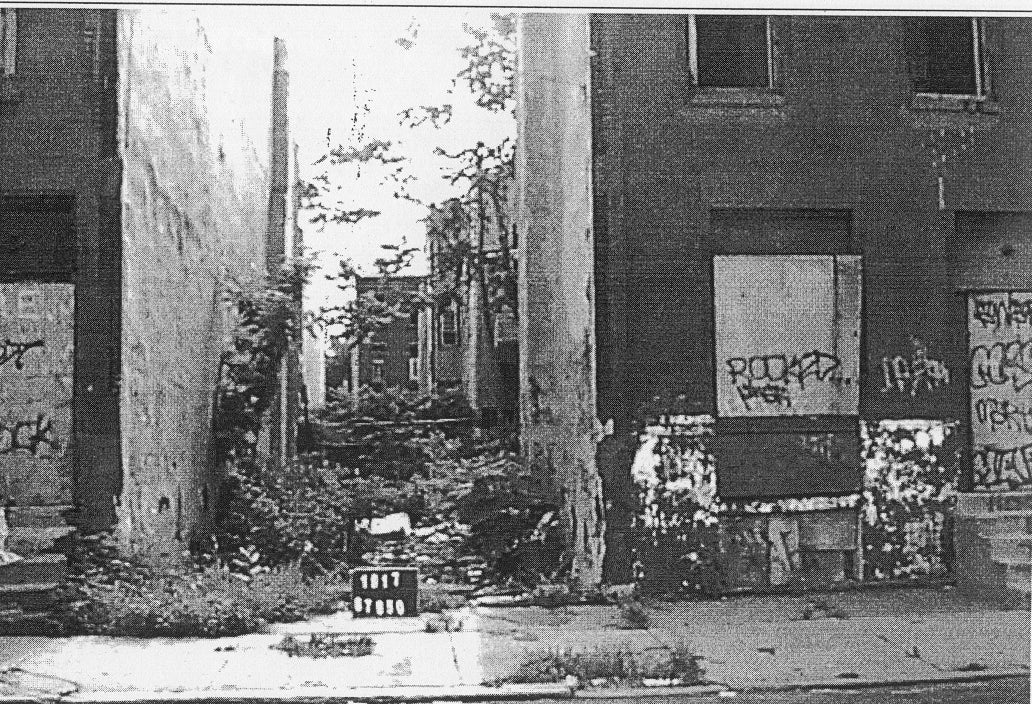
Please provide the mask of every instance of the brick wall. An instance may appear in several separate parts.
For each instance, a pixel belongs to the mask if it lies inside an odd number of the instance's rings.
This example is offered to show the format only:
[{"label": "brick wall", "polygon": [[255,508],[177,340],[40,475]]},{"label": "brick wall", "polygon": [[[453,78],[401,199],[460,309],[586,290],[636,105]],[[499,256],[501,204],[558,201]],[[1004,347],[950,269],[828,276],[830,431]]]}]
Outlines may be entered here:
[{"label": "brick wall", "polygon": [[[120,527],[127,536],[160,542],[189,539],[191,530],[202,521],[213,497],[210,444],[211,414],[228,319],[222,299],[231,280],[264,270],[269,197],[268,155],[272,39],[257,31],[252,38],[268,47],[266,60],[240,65],[240,56],[206,31],[203,16],[184,10],[146,10],[119,14],[120,112],[121,116],[123,261],[121,422],[124,477],[118,513]],[[252,102],[225,103],[225,94],[239,94],[241,84],[249,87]],[[264,115],[265,119],[246,121],[239,116]]]},{"label": "brick wall", "polygon": [[[715,382],[724,362],[715,358],[713,254],[855,254],[863,255],[859,415],[865,419],[916,418],[967,419],[966,305],[959,289],[1010,285],[1020,274],[1029,232],[1005,214],[1032,211],[1032,116],[1028,96],[1032,87],[1032,21],[997,17],[986,22],[987,77],[993,85],[989,100],[980,108],[947,109],[914,98],[914,18],[783,16],[773,18],[775,88],[736,101],[705,96],[694,87],[689,65],[685,15],[594,15],[591,38],[596,55],[592,66],[599,407],[600,420],[615,419],[616,437],[606,441],[599,461],[609,482],[607,500],[614,504],[611,525],[627,525],[634,489],[627,476],[627,442],[636,443],[630,432],[657,396],[674,413],[715,413]],[[913,388],[899,372],[921,354],[950,371],[949,382]],[[979,257],[970,256],[962,231],[975,221],[991,232],[980,241]],[[775,471],[751,478],[762,486],[751,493],[778,494],[785,477]],[[812,217],[845,218],[845,236],[829,231]],[[610,555],[620,538],[610,536]]]},{"label": "brick wall", "polygon": [[[2,493],[10,507],[12,528],[19,529],[17,517],[43,511],[46,523],[61,523],[57,515],[74,503],[80,510],[73,517],[79,524],[111,524],[112,498],[118,486],[118,307],[119,273],[118,187],[113,100],[118,75],[113,51],[115,14],[111,11],[55,9],[18,9],[17,72],[0,80],[0,179],[4,236],[41,242],[60,232],[65,261],[58,271],[8,272],[2,324],[12,340],[20,341],[23,334],[45,345],[26,354],[22,369],[12,366],[0,375],[5,419],[18,424],[17,410],[43,412],[51,422],[49,437],[61,445],[60,457],[49,459],[25,450],[14,450],[8,457]],[[39,251],[28,258],[41,265],[46,257]],[[70,381],[74,375],[74,390],[58,380]]]}]

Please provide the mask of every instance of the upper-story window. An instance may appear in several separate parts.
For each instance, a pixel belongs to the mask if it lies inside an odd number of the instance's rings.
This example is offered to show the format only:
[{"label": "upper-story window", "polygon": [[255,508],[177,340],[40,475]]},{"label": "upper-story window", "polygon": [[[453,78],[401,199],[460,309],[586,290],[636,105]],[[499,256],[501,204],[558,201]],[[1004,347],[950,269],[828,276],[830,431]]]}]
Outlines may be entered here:
[{"label": "upper-story window", "polygon": [[772,30],[769,18],[760,16],[740,15],[699,15],[688,17],[687,25],[689,62],[695,84],[701,88],[772,88],[774,84],[774,60]]},{"label": "upper-story window", "polygon": [[0,9],[0,76],[9,76],[14,74],[16,70],[17,40],[17,11],[13,9]]},{"label": "upper-story window", "polygon": [[458,318],[457,307],[453,302],[442,310],[440,316],[440,324],[441,344],[447,346],[452,346],[457,344],[458,340]]},{"label": "upper-story window", "polygon": [[969,17],[931,17],[920,19],[917,32],[918,51],[915,81],[915,93],[942,95],[957,95],[983,97],[987,94],[984,41],[985,28],[982,20]]}]

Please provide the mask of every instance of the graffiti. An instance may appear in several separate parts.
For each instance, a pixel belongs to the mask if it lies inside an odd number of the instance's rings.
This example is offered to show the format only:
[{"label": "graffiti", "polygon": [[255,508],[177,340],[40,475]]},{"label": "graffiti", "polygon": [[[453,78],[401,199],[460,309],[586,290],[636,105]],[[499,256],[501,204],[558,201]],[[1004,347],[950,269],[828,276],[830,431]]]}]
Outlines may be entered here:
[{"label": "graffiti", "polygon": [[44,340],[39,340],[24,343],[14,342],[7,338],[0,347],[0,367],[12,361],[16,369],[21,370],[24,366],[23,359],[26,353],[35,348],[40,348],[44,346]]},{"label": "graffiti", "polygon": [[1025,445],[1009,449],[987,446],[973,446],[973,466],[976,484],[987,488],[1020,489],[1032,484],[1032,442]]},{"label": "graffiti", "polygon": [[799,438],[802,447],[811,454],[829,463],[837,463],[842,461],[842,450],[835,441],[835,436],[831,434],[822,434],[818,435],[806,435]]},{"label": "graffiti", "polygon": [[751,408],[750,402],[759,399],[768,404],[776,404],[783,407],[792,407],[789,386],[795,385],[801,390],[805,390],[808,381],[827,382],[838,385],[844,382],[841,373],[841,361],[837,356],[815,350],[801,355],[780,354],[731,358],[726,361],[726,368],[731,381],[747,409]]},{"label": "graffiti", "polygon": [[895,392],[915,397],[922,392],[931,392],[944,387],[950,384],[950,372],[944,361],[928,357],[927,347],[917,338],[911,338],[913,352],[909,358],[899,355],[892,357],[883,357],[881,363],[883,378],[882,393]]},{"label": "graffiti", "polygon": [[985,328],[998,329],[1002,326],[1024,326],[1032,324],[1032,297],[1019,298],[1013,293],[1007,293],[1005,299],[995,296],[975,297],[972,302],[972,318],[978,322]]},{"label": "graffiti", "polygon": [[1027,403],[1010,401],[1006,399],[990,398],[978,398],[973,405],[973,413],[978,423],[989,425],[993,433],[1002,429],[1032,435],[1032,410]]},{"label": "graffiti", "polygon": [[791,396],[785,386],[778,384],[755,384],[750,382],[735,387],[746,408],[751,408],[750,402],[756,399],[760,399],[767,404],[788,408],[792,406]]},{"label": "graffiti", "polygon": [[29,453],[34,456],[51,458],[60,455],[62,448],[60,441],[55,438],[52,420],[43,413],[37,415],[36,419],[4,423],[0,423],[0,455],[9,455],[20,451]]},{"label": "graffiti", "polygon": [[969,386],[973,389],[981,389],[991,386],[1010,386],[1016,393],[1024,390],[1032,381],[1032,342],[1016,340],[1007,342],[998,342],[991,344],[981,344],[972,347],[970,355],[971,378]]}]

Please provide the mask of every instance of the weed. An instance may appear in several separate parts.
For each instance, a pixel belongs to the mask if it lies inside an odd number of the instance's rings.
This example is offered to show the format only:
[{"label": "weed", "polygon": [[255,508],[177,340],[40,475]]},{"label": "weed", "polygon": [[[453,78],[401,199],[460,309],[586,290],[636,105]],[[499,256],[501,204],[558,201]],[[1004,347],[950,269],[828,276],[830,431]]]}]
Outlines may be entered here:
[{"label": "weed", "polygon": [[348,634],[326,633],[314,633],[309,635],[309,639],[305,641],[291,635],[287,635],[278,643],[270,647],[274,649],[285,651],[290,657],[309,657],[316,658],[339,657],[360,657],[372,654],[375,643],[369,636],[356,636]]},{"label": "weed", "polygon": [[572,677],[581,682],[597,682],[629,684],[641,684],[644,680],[653,679],[667,680],[673,683],[688,685],[701,682],[704,671],[700,663],[701,657],[680,643],[658,658],[653,654],[637,652],[622,648],[613,649],[597,648],[590,651],[562,650],[553,649],[543,652],[526,652],[522,661],[517,662],[511,676],[504,679],[504,683],[550,683],[563,682]]},{"label": "weed", "polygon": [[652,624],[652,619],[646,607],[640,601],[627,601],[620,605],[621,628],[632,630],[639,630],[648,629]]}]

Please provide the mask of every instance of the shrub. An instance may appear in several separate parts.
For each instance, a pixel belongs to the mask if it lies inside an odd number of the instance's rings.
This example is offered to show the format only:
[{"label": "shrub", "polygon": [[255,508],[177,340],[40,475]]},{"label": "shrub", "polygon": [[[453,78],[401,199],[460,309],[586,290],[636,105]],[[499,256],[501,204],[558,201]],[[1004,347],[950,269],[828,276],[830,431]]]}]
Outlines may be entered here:
[{"label": "shrub", "polygon": [[363,552],[353,529],[356,520],[389,514],[398,511],[421,512],[422,498],[410,484],[376,477],[362,478],[339,466],[332,466],[316,457],[301,457],[278,468],[253,458],[246,458],[235,463],[230,470],[226,503],[211,550],[224,557],[243,550],[258,552],[260,565],[278,566],[299,563],[306,574],[332,573],[355,563]]},{"label": "shrub", "polygon": [[230,636],[260,631],[267,622],[303,620],[314,614],[333,611],[341,597],[342,585],[332,577],[310,579],[295,565],[273,570],[255,570],[253,574],[234,572],[226,565],[165,564],[159,569],[132,553],[119,552],[110,536],[96,536],[78,545],[70,562],[70,593],[55,617],[58,632],[146,637],[157,636]]}]

